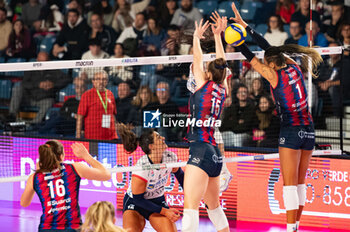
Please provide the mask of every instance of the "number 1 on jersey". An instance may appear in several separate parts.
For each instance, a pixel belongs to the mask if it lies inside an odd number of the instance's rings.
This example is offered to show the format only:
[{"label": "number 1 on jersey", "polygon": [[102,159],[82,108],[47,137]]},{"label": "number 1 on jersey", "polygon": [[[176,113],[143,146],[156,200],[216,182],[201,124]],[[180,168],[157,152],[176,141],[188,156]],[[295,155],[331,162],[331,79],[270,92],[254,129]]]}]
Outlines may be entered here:
[{"label": "number 1 on jersey", "polygon": [[302,99],[302,95],[300,85],[298,84],[296,84],[296,89],[298,90],[299,98]]}]

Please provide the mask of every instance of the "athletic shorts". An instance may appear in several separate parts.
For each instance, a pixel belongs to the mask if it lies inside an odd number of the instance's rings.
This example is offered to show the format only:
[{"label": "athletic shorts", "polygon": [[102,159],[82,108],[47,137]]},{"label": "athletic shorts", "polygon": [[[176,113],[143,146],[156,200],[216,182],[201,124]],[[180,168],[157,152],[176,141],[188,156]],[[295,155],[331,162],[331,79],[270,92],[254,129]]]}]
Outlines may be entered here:
[{"label": "athletic shorts", "polygon": [[78,229],[39,229],[39,232],[79,232],[82,230]]},{"label": "athletic shorts", "polygon": [[[141,214],[145,219],[149,220],[149,217],[155,212],[150,211],[140,207],[135,204],[133,198],[132,198],[127,194],[125,194],[123,201],[123,212],[125,212],[127,210],[134,210]],[[165,208],[169,208],[169,206],[167,204],[164,196],[162,196],[157,198],[151,199],[147,199],[150,201]]]},{"label": "athletic shorts", "polygon": [[312,125],[308,125],[306,126],[297,126],[281,127],[280,131],[279,140],[279,147],[284,147],[297,150],[313,150],[315,145],[315,137],[314,126]]},{"label": "athletic shorts", "polygon": [[219,176],[222,168],[223,163],[223,159],[218,147],[205,142],[191,142],[189,148],[189,159],[187,163],[198,167],[205,171],[207,173],[209,177],[215,177]]}]

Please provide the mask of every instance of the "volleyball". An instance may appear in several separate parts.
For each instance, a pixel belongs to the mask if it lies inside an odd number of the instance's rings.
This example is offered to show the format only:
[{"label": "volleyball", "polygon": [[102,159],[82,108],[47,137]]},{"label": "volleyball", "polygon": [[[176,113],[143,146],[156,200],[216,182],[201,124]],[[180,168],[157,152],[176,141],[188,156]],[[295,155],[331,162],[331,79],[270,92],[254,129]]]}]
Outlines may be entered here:
[{"label": "volleyball", "polygon": [[225,30],[225,34],[224,36],[226,43],[230,44],[234,46],[238,46],[245,42],[245,41],[247,34],[247,33],[244,27],[241,25],[237,23],[232,23],[234,24],[230,24]]}]

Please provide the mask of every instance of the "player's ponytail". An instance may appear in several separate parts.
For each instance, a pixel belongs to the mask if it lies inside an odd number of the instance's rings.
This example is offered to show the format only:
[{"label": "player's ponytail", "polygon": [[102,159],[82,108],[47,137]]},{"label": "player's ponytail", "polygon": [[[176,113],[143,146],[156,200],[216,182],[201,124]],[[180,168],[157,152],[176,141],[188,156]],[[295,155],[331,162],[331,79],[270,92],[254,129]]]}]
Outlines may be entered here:
[{"label": "player's ponytail", "polygon": [[124,230],[116,226],[115,226],[113,221],[115,217],[115,209],[112,203],[107,201],[98,201],[91,205],[88,209],[85,215],[85,221],[82,227],[81,231],[84,232],[93,232],[91,231],[98,232],[122,232],[126,230]]},{"label": "player's ponytail", "polygon": [[226,68],[228,67],[226,62],[223,58],[219,58],[212,61],[210,62],[208,66],[208,71],[212,74],[212,78],[214,82],[218,84],[222,84],[226,76]]},{"label": "player's ponytail", "polygon": [[130,130],[127,126],[122,123],[118,124],[118,134],[120,137],[122,141],[124,147],[126,151],[130,153],[134,152],[137,148],[139,145],[145,154],[150,154],[151,150],[150,151],[149,144],[154,144],[153,132],[155,132],[151,129],[145,129],[140,137],[141,138],[137,138],[136,134]]},{"label": "player's ponytail", "polygon": [[117,128],[118,134],[122,141],[124,148],[128,153],[132,153],[133,152],[137,149],[138,145],[138,140],[135,133],[134,133],[125,125],[121,123],[120,122],[117,126]]},{"label": "player's ponytail", "polygon": [[[313,77],[317,77],[317,76],[314,72],[317,68],[320,63],[322,63],[323,60],[321,56],[315,49],[294,44],[288,44],[277,47],[273,47],[273,46],[269,48],[265,51],[265,59],[266,59],[268,63],[272,62],[276,63],[277,66],[283,66],[285,63],[285,58],[283,54],[287,55],[291,57],[299,57],[301,60],[300,65],[299,65],[301,69],[304,73],[309,72],[311,72]],[[309,61],[310,57],[312,62],[312,66],[310,69],[309,65]]]},{"label": "player's ponytail", "polygon": [[39,169],[35,171],[38,172],[50,172],[55,169],[60,169],[61,155],[64,155],[64,151],[63,146],[59,141],[55,140],[52,140],[48,141],[39,147]]}]

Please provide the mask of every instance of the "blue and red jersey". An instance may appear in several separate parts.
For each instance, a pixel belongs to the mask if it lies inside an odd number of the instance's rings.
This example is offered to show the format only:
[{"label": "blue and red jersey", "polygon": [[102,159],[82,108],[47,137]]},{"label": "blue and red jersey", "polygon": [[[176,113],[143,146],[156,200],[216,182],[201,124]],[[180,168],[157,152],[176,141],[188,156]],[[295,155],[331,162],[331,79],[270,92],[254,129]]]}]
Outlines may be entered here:
[{"label": "blue and red jersey", "polygon": [[217,125],[218,120],[222,111],[224,102],[226,97],[226,90],[222,84],[217,84],[213,81],[207,81],[202,87],[197,90],[190,96],[189,103],[189,108],[190,116],[187,120],[191,121],[189,122],[187,138],[190,142],[193,141],[200,141],[212,144],[212,145],[216,146],[216,142],[214,138],[215,125]]},{"label": "blue and red jersey", "polygon": [[309,125],[313,123],[312,117],[309,111],[308,102],[308,97],[307,90],[305,86],[303,74],[299,66],[292,64],[277,71],[278,78],[278,82],[275,88],[271,87],[271,91],[273,95],[276,105],[277,112],[280,118],[282,126],[296,126]]},{"label": "blue and red jersey", "polygon": [[43,212],[38,229],[77,229],[82,225],[81,220],[80,209],[78,201],[80,182],[81,179],[72,164],[65,164],[61,163],[61,169],[57,169],[51,172],[45,173],[35,173],[33,181],[33,187],[39,198],[42,206]]}]

